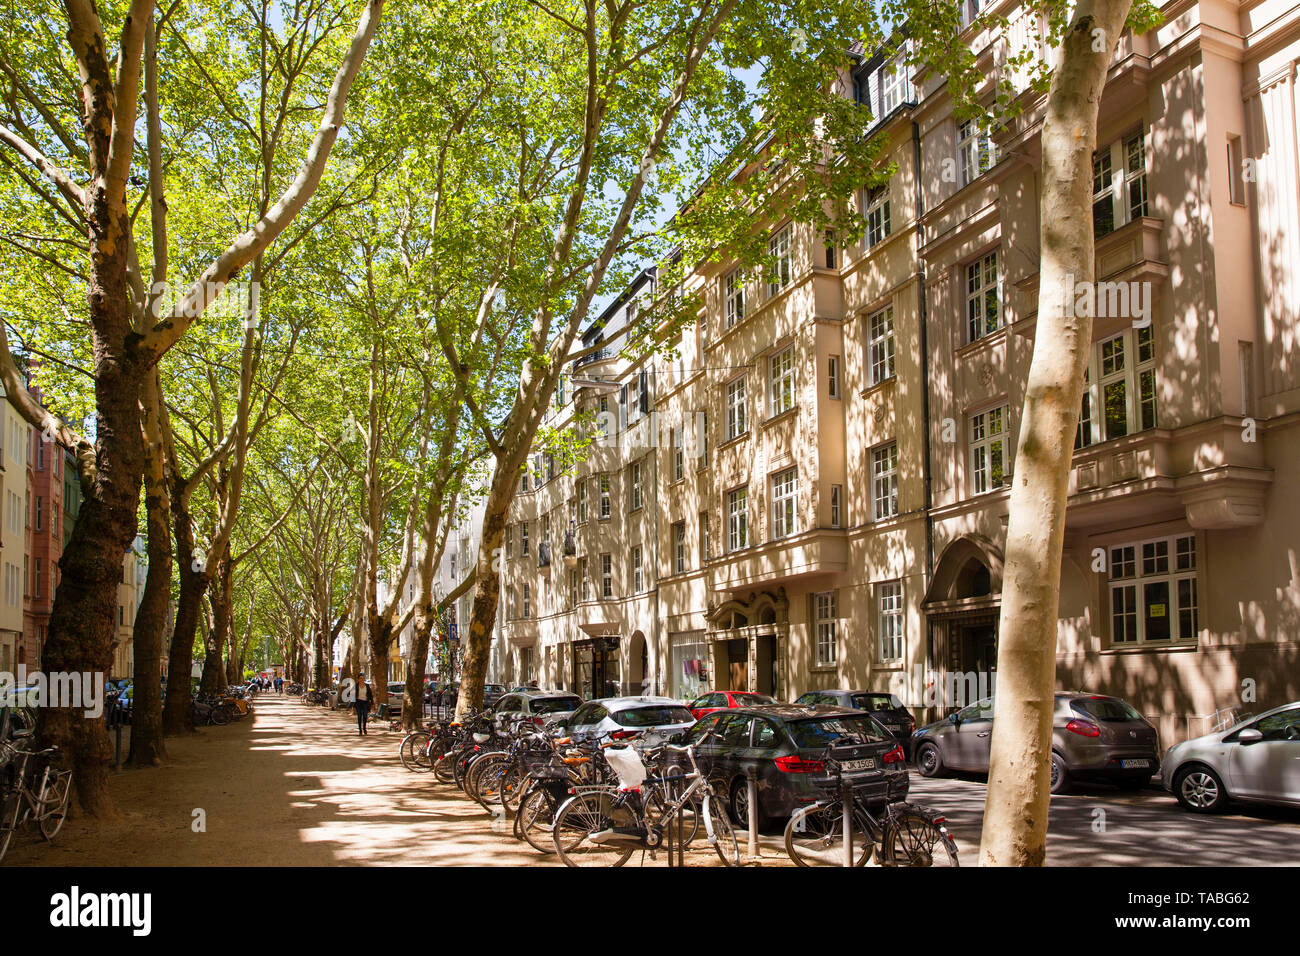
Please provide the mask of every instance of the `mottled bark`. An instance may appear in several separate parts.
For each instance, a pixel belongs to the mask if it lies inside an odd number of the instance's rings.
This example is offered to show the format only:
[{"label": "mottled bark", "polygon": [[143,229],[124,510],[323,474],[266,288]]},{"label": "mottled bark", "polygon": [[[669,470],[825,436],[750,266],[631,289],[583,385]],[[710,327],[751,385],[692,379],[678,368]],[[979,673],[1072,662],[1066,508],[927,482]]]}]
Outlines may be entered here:
[{"label": "mottled bark", "polygon": [[1034,345],[1014,466],[999,631],[998,684],[980,857],[980,865],[1036,866],[1045,863],[1060,582],[1069,475],[1093,322],[1065,301],[1065,290],[1094,280],[1094,237],[1092,215],[1092,156],[1096,147],[1098,110],[1108,68],[1130,8],[1130,0],[1081,0],[1074,12],[1048,94],[1042,137],[1040,283]]}]

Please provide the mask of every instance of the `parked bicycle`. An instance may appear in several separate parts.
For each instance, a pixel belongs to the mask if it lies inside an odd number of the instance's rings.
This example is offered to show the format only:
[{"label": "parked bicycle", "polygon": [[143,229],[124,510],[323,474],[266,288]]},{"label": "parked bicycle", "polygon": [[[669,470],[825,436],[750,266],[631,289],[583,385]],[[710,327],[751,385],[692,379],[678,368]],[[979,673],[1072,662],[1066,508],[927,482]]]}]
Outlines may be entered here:
[{"label": "parked bicycle", "polygon": [[787,854],[799,866],[863,866],[873,857],[884,866],[959,866],[956,845],[946,827],[945,818],[934,811],[907,803],[870,798],[868,791],[853,780],[852,765],[865,741],[846,736],[831,743],[824,761],[824,773],[812,780],[826,795],[817,802],[794,811],[785,829],[784,838]]},{"label": "parked bicycle", "polygon": [[[740,866],[740,846],[725,805],[696,763],[694,744],[682,746],[667,743],[658,749],[662,755],[684,754],[689,763],[690,771],[667,772],[651,778],[639,753],[632,746],[606,748],[606,757],[619,775],[619,785],[579,787],[556,813],[553,828],[554,849],[567,866],[622,866],[638,849],[655,853],[671,833],[685,829],[684,816],[698,800],[707,840],[726,866]],[[667,804],[656,801],[654,796],[666,793],[668,788],[679,791]]]},{"label": "parked bicycle", "polygon": [[60,830],[67,815],[71,792],[72,770],[63,768],[60,751],[56,747],[32,752],[6,742],[0,742],[0,803],[0,860],[4,858],[15,830],[30,821],[36,823],[45,840],[51,841]]}]

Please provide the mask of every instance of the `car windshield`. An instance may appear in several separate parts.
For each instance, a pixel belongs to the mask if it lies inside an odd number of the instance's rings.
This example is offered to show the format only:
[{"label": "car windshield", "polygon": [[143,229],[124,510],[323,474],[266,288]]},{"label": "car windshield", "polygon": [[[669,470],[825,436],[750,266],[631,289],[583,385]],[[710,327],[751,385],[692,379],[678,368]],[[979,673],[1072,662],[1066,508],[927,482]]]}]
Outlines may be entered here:
[{"label": "car windshield", "polygon": [[612,715],[616,722],[625,727],[648,727],[667,724],[690,723],[693,719],[689,710],[682,706],[657,705],[655,706],[639,707],[621,711]]},{"label": "car windshield", "polygon": [[547,714],[575,710],[581,702],[578,697],[552,697],[534,699],[531,703],[531,712],[537,714]]},{"label": "car windshield", "polygon": [[1072,707],[1077,711],[1100,721],[1133,721],[1142,719],[1141,715],[1125,702],[1115,698],[1097,697],[1072,700]]},{"label": "car windshield", "polygon": [[818,749],[827,747],[836,738],[851,735],[859,736],[870,741],[884,740],[890,737],[873,718],[867,715],[847,715],[789,722],[788,728],[796,746],[802,749]]},{"label": "car windshield", "polygon": [[504,685],[494,684],[485,685],[485,691],[489,693],[504,693]]},{"label": "car windshield", "polygon": [[754,692],[732,694],[738,703],[747,706],[762,704],[773,704],[778,702],[774,698],[768,695]]},{"label": "car windshield", "polygon": [[873,694],[861,694],[853,695],[852,700],[855,708],[869,711],[902,708],[902,702],[897,696],[890,694]]}]

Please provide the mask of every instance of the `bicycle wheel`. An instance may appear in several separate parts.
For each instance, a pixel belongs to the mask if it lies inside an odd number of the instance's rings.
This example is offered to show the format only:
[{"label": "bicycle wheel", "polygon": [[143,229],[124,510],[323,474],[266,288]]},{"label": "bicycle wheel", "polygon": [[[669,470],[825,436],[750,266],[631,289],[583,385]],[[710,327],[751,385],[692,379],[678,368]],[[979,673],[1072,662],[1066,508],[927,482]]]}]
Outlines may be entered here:
[{"label": "bicycle wheel", "polygon": [[508,815],[517,813],[522,796],[529,779],[526,770],[517,760],[509,764],[503,771],[498,788],[498,799],[504,811]]},{"label": "bicycle wheel", "polygon": [[[671,787],[656,787],[650,791],[646,799],[647,816],[650,821],[666,826],[665,837],[671,836],[674,840],[678,839],[677,826],[676,821],[668,821],[663,818],[669,804],[680,796],[681,790],[685,788],[687,782],[683,782],[679,785]],[[702,804],[697,793],[679,810],[682,820],[682,831],[680,837],[683,845],[688,845],[694,841],[700,830]],[[670,783],[676,782],[669,778]]]},{"label": "bicycle wheel", "polygon": [[895,811],[890,821],[887,820],[882,863],[889,866],[942,867],[959,867],[956,843],[941,822],[937,822],[929,815],[911,808],[904,808]]},{"label": "bicycle wheel", "polygon": [[402,740],[399,750],[400,758],[403,765],[408,771],[424,773],[433,770],[428,758],[428,746],[432,740],[432,736],[426,731],[416,731],[406,735]]},{"label": "bicycle wheel", "polygon": [[713,845],[724,865],[731,867],[740,865],[740,847],[729,815],[723,802],[707,794],[704,800],[704,811],[707,837],[709,842]]},{"label": "bicycle wheel", "polygon": [[620,843],[601,843],[591,839],[595,835],[605,835],[615,828],[614,790],[601,788],[583,791],[570,798],[557,810],[553,830],[554,847],[563,862],[569,867],[620,867],[631,857],[635,847]]},{"label": "bicycle wheel", "polygon": [[534,849],[544,854],[553,854],[556,850],[553,835],[553,821],[556,807],[555,799],[545,788],[534,786],[525,793],[521,800],[519,809],[515,819],[518,835]]},{"label": "bicycle wheel", "polygon": [[435,778],[439,783],[450,784],[454,782],[454,775],[455,767],[460,755],[454,750],[442,754],[433,764],[433,771]]},{"label": "bicycle wheel", "polygon": [[229,716],[225,709],[218,706],[211,709],[208,714],[208,723],[216,725],[226,725],[229,721]]},{"label": "bicycle wheel", "polygon": [[493,813],[493,804],[498,804],[505,774],[509,766],[508,755],[500,752],[486,755],[476,762],[467,780],[466,792],[486,810]]},{"label": "bicycle wheel", "polygon": [[41,809],[40,828],[43,837],[48,841],[52,840],[60,830],[66,818],[70,802],[72,771],[65,771],[55,775],[53,783],[46,791]]},{"label": "bicycle wheel", "polygon": [[[785,829],[784,840],[787,853],[796,865],[805,867],[844,866],[844,831],[841,801],[819,803],[793,814]],[[853,846],[853,866],[863,866],[873,851],[873,842],[865,822],[858,813],[854,813],[850,829]]]}]

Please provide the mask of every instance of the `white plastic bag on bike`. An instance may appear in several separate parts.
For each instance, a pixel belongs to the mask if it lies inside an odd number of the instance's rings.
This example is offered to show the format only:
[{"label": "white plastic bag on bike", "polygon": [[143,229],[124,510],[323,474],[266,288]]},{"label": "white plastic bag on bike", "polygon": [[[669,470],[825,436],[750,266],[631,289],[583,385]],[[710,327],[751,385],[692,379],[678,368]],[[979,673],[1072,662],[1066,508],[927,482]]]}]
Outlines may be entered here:
[{"label": "white plastic bag on bike", "polygon": [[647,772],[639,754],[635,749],[629,746],[621,748],[611,747],[605,751],[606,759],[618,776],[620,788],[626,790],[638,789],[647,777]]}]

